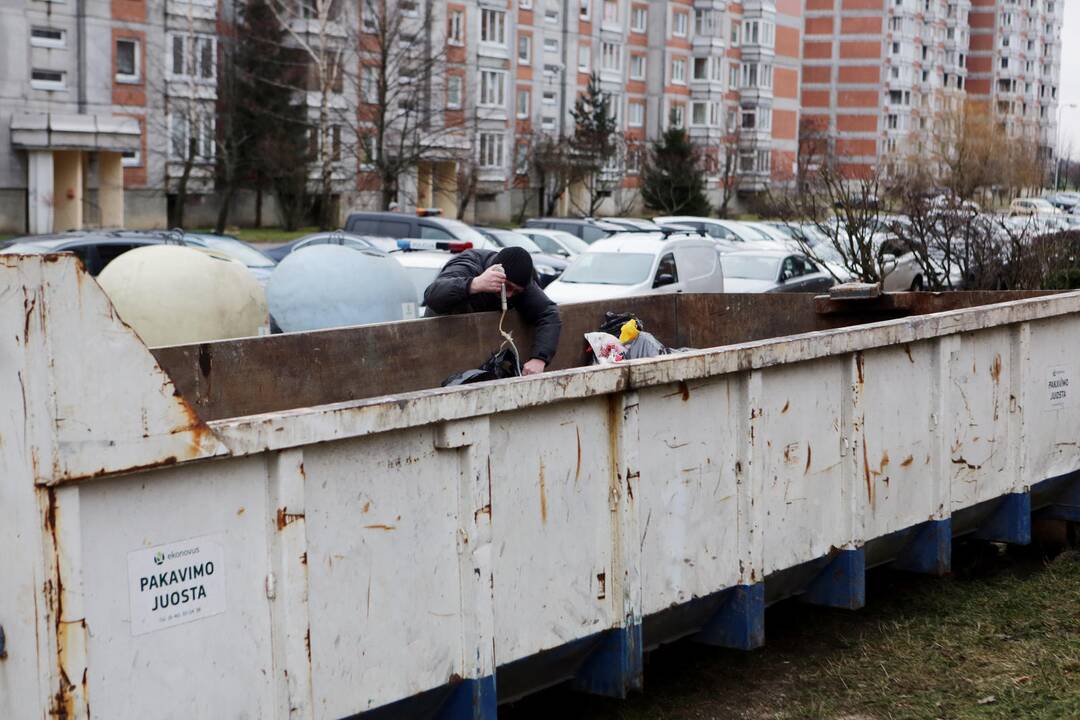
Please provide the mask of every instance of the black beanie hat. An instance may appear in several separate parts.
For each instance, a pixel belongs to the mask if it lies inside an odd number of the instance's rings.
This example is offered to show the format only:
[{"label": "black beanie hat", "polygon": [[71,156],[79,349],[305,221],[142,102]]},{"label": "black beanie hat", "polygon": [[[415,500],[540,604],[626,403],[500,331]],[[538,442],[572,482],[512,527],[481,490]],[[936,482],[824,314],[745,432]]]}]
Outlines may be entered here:
[{"label": "black beanie hat", "polygon": [[521,288],[525,288],[532,282],[534,269],[532,258],[529,252],[523,248],[517,247],[509,247],[501,250],[495,255],[493,264],[501,264],[508,281]]}]

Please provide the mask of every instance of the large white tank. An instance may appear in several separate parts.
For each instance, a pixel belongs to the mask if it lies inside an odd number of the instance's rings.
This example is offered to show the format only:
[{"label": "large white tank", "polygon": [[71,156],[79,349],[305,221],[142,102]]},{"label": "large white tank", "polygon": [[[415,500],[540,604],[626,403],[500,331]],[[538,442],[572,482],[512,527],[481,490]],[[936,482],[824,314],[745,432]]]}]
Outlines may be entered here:
[{"label": "large white tank", "polygon": [[243,264],[211,251],[173,245],[157,245],[134,249],[113,260],[97,278],[121,318],[135,330],[148,346],[173,345],[252,336],[263,333],[269,327],[265,291]]},{"label": "large white tank", "polygon": [[404,268],[392,257],[385,254],[334,244],[307,246],[288,255],[275,269],[268,284],[267,294],[270,313],[279,328],[287,333],[410,319],[417,317],[416,292]]}]

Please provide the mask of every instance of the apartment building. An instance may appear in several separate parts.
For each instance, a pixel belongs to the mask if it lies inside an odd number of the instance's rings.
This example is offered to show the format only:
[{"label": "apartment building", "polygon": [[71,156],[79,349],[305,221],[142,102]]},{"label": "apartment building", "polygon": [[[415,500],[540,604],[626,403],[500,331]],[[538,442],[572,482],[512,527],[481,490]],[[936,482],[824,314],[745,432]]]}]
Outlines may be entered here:
[{"label": "apartment building", "polygon": [[[528,149],[538,133],[561,138],[573,134],[572,108],[594,72],[608,98],[626,147],[620,159],[605,171],[615,187],[601,211],[632,210],[646,146],[672,124],[684,127],[705,152],[713,200],[719,196],[724,153],[737,157],[735,183],[743,194],[763,190],[773,176],[789,173],[796,153],[799,104],[801,9],[800,0],[749,0],[740,5],[721,0],[460,0],[431,7],[438,19],[431,27],[446,27],[447,60],[444,112],[465,114],[477,165],[475,213],[482,219],[508,218],[531,200],[522,189]],[[450,154],[418,169],[417,205],[451,208],[457,196],[455,160]],[[577,212],[586,204],[575,187],[563,198],[562,212]]]},{"label": "apartment building", "polygon": [[1064,0],[973,0],[970,14],[971,40],[968,64],[969,74],[967,89],[969,96],[990,106],[1012,135],[1036,139],[1045,152],[1056,149],[1058,126],[1058,93],[1060,74]]},{"label": "apartment building", "polygon": [[177,155],[196,136],[197,155],[191,171],[193,191],[210,189],[214,151],[214,108],[216,81],[217,3],[213,0],[88,0],[78,3],[38,0],[0,2],[0,22],[6,41],[0,64],[0,232],[49,232],[88,227],[152,227],[166,224],[166,195],[182,171]]},{"label": "apartment building", "polygon": [[1047,147],[1053,144],[1058,73],[1060,65],[1061,0],[851,0],[807,0],[804,25],[802,107],[806,131],[829,137],[848,172],[866,171],[881,164],[887,168],[919,151],[935,130],[935,117],[969,99],[983,99],[1007,121],[1014,134],[1033,133]]}]

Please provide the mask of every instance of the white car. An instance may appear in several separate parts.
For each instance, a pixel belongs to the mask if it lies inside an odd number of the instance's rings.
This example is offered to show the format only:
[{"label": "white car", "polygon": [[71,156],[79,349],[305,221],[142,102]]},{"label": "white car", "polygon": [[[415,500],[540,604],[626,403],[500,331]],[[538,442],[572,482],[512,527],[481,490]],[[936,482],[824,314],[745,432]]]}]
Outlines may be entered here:
[{"label": "white car", "polygon": [[660,224],[669,223],[690,227],[714,239],[724,252],[740,249],[739,243],[768,240],[769,237],[738,222],[705,217],[685,216],[666,216],[654,218],[655,222]]},{"label": "white car", "polygon": [[587,251],[577,256],[559,279],[544,290],[553,301],[563,304],[642,295],[689,292],[694,293],[722,293],[724,289],[723,273],[718,246],[711,239],[692,234],[665,236],[659,233],[621,233],[592,243]]},{"label": "white car", "polygon": [[722,262],[726,293],[797,292],[824,292],[835,284],[833,277],[804,254],[778,247],[731,252],[723,255]]},{"label": "white car", "polygon": [[558,255],[568,258],[575,256],[588,249],[589,244],[572,234],[559,230],[532,228],[518,228],[513,231],[531,239],[545,254]]},{"label": "white car", "polygon": [[1009,212],[1010,216],[1037,215],[1059,215],[1063,212],[1045,199],[1041,198],[1022,198],[1013,200],[1010,205]]}]

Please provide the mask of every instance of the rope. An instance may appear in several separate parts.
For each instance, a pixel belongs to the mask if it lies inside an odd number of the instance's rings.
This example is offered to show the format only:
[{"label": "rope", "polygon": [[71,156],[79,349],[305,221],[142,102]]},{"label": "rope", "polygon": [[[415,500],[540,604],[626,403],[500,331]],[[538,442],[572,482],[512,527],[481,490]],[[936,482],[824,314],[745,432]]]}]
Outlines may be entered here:
[{"label": "rope", "polygon": [[500,334],[504,339],[503,343],[500,346],[500,351],[509,345],[513,351],[517,373],[518,377],[522,374],[520,362],[520,354],[514,343],[511,333],[504,330],[503,324],[508,308],[506,300],[505,285],[501,291],[501,302],[502,312],[500,318],[498,330]]}]

